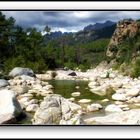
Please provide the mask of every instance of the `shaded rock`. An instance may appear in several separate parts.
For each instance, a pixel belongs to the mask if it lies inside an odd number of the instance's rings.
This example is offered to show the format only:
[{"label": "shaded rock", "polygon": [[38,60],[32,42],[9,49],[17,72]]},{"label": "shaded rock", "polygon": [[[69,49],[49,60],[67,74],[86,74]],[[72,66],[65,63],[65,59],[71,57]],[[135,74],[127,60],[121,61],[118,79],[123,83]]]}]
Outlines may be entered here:
[{"label": "shaded rock", "polygon": [[4,79],[0,79],[0,88],[5,87],[9,85],[9,82],[8,81]]},{"label": "shaded rock", "polygon": [[72,72],[67,75],[71,76],[76,76],[78,75],[74,72]]},{"label": "shaded rock", "polygon": [[9,76],[14,77],[18,76],[25,75],[29,76],[34,77],[35,75],[32,69],[28,68],[16,67],[10,71]]},{"label": "shaded rock", "polygon": [[[15,121],[17,117],[20,116],[21,112],[22,114],[22,110],[21,107],[19,103],[16,99],[15,94],[13,91],[7,90],[0,90],[0,118],[1,118],[0,122],[3,123],[4,123],[12,121],[12,123],[14,119]],[[5,121],[3,118],[2,120],[3,116],[5,116]],[[3,119],[3,122],[2,121]]]},{"label": "shaded rock", "polygon": [[30,87],[24,86],[16,85],[18,86],[12,86],[11,88],[16,94],[17,95],[21,95],[28,92],[29,88]]}]

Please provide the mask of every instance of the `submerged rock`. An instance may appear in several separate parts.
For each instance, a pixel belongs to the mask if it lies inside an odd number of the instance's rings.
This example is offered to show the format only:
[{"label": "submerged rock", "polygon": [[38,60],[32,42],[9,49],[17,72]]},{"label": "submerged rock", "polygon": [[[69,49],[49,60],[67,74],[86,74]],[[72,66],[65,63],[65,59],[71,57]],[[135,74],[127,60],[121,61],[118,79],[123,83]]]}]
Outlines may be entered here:
[{"label": "submerged rock", "polygon": [[82,94],[79,92],[73,92],[71,95],[74,97],[80,96]]},{"label": "submerged rock", "polygon": [[77,102],[84,104],[92,102],[91,101],[91,99],[82,99]]}]

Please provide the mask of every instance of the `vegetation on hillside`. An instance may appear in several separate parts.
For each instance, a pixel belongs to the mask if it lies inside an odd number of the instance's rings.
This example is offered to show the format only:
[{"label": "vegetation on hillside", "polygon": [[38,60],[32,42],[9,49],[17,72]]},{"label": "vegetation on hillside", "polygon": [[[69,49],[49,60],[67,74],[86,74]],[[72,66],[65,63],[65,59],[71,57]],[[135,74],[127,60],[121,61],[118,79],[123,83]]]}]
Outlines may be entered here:
[{"label": "vegetation on hillside", "polygon": [[[106,58],[105,53],[109,40],[110,39],[102,39],[86,42],[84,42],[84,39],[75,38],[72,34],[67,34],[60,37],[56,39],[51,40],[46,43],[45,40],[45,36],[42,35],[40,30],[39,32],[36,28],[30,28],[26,29],[26,30],[19,26],[15,24],[15,19],[11,17],[7,19],[0,11],[0,65],[0,69],[5,71],[6,72],[7,72],[13,68],[18,66],[25,67],[29,67],[33,69],[36,73],[40,73],[43,72],[48,69],[62,68],[67,67],[73,69],[77,68],[78,67],[83,70],[85,70],[91,67],[92,66],[96,65]],[[46,34],[50,32],[51,30],[47,25],[44,29],[45,32],[46,30]]]}]

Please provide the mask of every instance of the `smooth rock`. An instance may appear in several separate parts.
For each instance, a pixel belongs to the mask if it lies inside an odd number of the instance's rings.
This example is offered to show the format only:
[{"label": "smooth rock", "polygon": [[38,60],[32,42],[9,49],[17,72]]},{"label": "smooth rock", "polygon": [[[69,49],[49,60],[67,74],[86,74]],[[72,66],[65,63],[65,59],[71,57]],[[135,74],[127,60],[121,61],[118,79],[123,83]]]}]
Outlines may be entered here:
[{"label": "smooth rock", "polygon": [[16,85],[18,86],[12,86],[11,88],[16,94],[17,95],[21,95],[27,93],[29,89],[30,88],[26,86],[22,86]]},{"label": "smooth rock", "polygon": [[[15,94],[13,91],[7,90],[0,90],[0,119],[1,117],[1,116],[5,116],[9,115],[11,117],[7,117],[9,118],[5,120],[9,121],[12,120],[17,117],[22,113],[22,111],[21,107],[19,103],[16,99]],[[0,122],[3,123],[1,120]],[[3,122],[6,123],[6,121]]]},{"label": "smooth rock", "polygon": [[81,95],[81,93],[79,92],[74,92],[71,94],[73,97],[77,97]]},{"label": "smooth rock", "polygon": [[20,75],[19,77],[20,79],[25,81],[29,80],[34,81],[35,79],[36,78],[26,75]]},{"label": "smooth rock", "polygon": [[68,99],[69,101],[74,102],[76,100],[74,99],[76,98],[72,97]]},{"label": "smooth rock", "polygon": [[96,86],[99,86],[100,84],[94,81],[92,82],[91,82],[87,85],[91,88],[92,88]]},{"label": "smooth rock", "polygon": [[78,101],[79,103],[86,104],[91,102],[91,100],[89,99],[82,99]]},{"label": "smooth rock", "polygon": [[92,104],[87,106],[87,111],[92,112],[93,111],[97,111],[101,109],[102,109],[102,105],[98,104]]},{"label": "smooth rock", "polygon": [[139,94],[140,90],[136,88],[133,88],[131,89],[126,92],[126,96],[129,97],[133,97],[138,95]]},{"label": "smooth rock", "polygon": [[118,112],[112,113],[106,116],[102,117],[95,117],[83,120],[87,123],[85,124],[90,124],[90,125],[94,124],[107,125],[140,125],[140,109],[133,109],[128,111]]},{"label": "smooth rock", "polygon": [[107,87],[104,87],[100,86],[92,89],[89,90],[93,93],[101,96],[105,96],[106,95],[106,91]]},{"label": "smooth rock", "polygon": [[25,75],[29,76],[34,77],[35,75],[32,69],[28,68],[16,67],[10,71],[9,76],[14,77],[18,76]]},{"label": "smooth rock", "polygon": [[107,112],[121,112],[122,110],[120,107],[114,104],[111,104],[109,105],[105,108],[106,113]]},{"label": "smooth rock", "polygon": [[126,101],[127,100],[125,95],[123,94],[116,93],[112,95],[112,99],[114,100],[121,101]]},{"label": "smooth rock", "polygon": [[103,99],[102,102],[109,102],[109,99]]},{"label": "smooth rock", "polygon": [[70,117],[73,113],[71,112],[75,112],[82,108],[78,105],[74,103],[69,102],[69,101],[61,96],[56,94],[51,94],[53,95],[49,95],[45,97],[43,102],[41,102],[40,106],[35,113],[35,114],[32,121],[34,125],[35,124],[45,124],[49,125],[51,124],[55,124],[55,125],[60,123],[60,120],[62,120],[62,118],[66,118],[66,117],[68,113]]}]

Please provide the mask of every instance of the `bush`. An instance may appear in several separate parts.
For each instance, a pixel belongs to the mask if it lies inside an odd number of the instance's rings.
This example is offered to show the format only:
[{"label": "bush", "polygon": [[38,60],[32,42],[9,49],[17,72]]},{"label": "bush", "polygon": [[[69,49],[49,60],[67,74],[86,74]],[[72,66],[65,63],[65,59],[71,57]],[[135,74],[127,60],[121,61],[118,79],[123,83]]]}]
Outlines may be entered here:
[{"label": "bush", "polygon": [[81,64],[77,67],[83,72],[87,72],[85,71],[91,67],[87,65],[89,64]]},{"label": "bush", "polygon": [[133,67],[133,69],[131,73],[131,77],[136,78],[140,76],[140,58],[137,58],[135,63]]},{"label": "bush", "polygon": [[36,73],[43,73],[44,70],[45,72],[48,68],[43,59],[41,59],[37,61],[33,62],[29,60],[30,61],[26,61],[22,56],[17,56],[19,57],[10,58],[5,61],[4,65],[4,69],[7,74],[11,69],[13,69],[15,67],[25,67],[30,68]]},{"label": "bush", "polygon": [[71,62],[66,62],[68,63],[64,63],[64,67],[67,67],[69,69],[74,69],[76,66],[76,64]]}]

